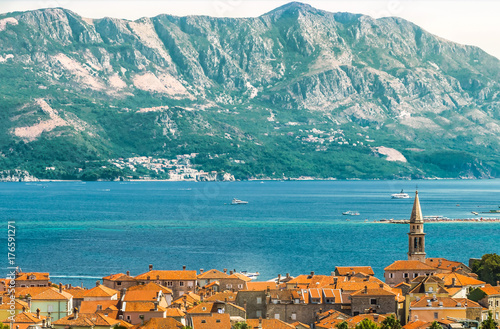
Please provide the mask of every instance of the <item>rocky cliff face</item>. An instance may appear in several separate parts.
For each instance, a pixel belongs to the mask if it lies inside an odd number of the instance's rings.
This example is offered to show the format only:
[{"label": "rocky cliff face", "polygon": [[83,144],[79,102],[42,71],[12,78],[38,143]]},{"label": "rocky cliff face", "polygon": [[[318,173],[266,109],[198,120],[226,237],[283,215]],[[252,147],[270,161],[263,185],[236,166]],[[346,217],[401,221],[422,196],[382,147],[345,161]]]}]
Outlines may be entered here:
[{"label": "rocky cliff face", "polygon": [[[500,95],[500,61],[475,47],[459,45],[440,38],[401,18],[376,19],[361,15],[325,12],[300,3],[291,3],[257,18],[234,19],[228,18],[160,16],[131,21],[108,18],[91,20],[63,9],[50,9],[0,15],[0,73],[7,78],[0,81],[4,102],[0,106],[4,120],[0,142],[4,169],[22,169],[44,176],[46,166],[61,168],[61,172],[73,177],[72,168],[112,158],[140,155],[173,156],[187,152],[200,153],[201,167],[238,172],[240,178],[255,176],[378,177],[416,177],[441,176],[485,177],[498,175],[498,158],[492,151],[498,147]],[[393,161],[376,151],[382,145],[404,154],[405,161]]]}]

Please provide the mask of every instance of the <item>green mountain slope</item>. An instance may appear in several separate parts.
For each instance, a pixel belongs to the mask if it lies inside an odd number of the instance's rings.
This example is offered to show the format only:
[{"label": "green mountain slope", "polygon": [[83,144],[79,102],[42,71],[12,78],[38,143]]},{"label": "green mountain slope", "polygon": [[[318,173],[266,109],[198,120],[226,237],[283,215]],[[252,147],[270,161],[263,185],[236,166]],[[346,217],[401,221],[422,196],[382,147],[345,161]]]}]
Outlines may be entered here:
[{"label": "green mountain slope", "polygon": [[[201,16],[178,17],[165,15],[132,21],[109,18],[87,19],[65,9],[49,9],[0,15],[0,156],[0,177],[27,175],[55,179],[114,179],[118,177],[141,177],[166,178],[187,168],[207,172],[230,173],[238,179],[259,178],[297,178],[303,176],[322,178],[415,178],[448,177],[481,178],[500,176],[500,158],[498,154],[500,126],[500,61],[475,47],[460,45],[440,38],[401,18],[374,19],[363,15],[325,12],[300,3],[290,3],[257,18],[216,18]],[[157,160],[164,164],[175,158],[168,166],[152,165]]]}]

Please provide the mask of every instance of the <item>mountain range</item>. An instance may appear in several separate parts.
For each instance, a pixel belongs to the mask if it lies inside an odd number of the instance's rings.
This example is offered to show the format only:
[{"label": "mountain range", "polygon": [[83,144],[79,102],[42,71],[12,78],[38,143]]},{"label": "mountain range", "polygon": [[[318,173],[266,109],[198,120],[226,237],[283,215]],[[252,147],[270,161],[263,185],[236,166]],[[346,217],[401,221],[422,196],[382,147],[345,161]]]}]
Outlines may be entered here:
[{"label": "mountain range", "polygon": [[[31,179],[71,179],[166,178],[178,168],[151,165],[158,159],[181,159],[189,153],[189,167],[199,171],[232,174],[237,179],[335,178],[341,179],[448,178],[487,178],[500,177],[500,60],[475,47],[457,44],[434,35],[408,21],[396,17],[374,18],[359,14],[326,12],[294,1],[258,17],[246,18],[181,17],[164,15],[132,21],[114,18],[90,19],[61,8],[0,14],[0,175],[4,180]],[[138,166],[116,165],[133,161]],[[144,158],[148,165],[141,165],[137,158]]]}]

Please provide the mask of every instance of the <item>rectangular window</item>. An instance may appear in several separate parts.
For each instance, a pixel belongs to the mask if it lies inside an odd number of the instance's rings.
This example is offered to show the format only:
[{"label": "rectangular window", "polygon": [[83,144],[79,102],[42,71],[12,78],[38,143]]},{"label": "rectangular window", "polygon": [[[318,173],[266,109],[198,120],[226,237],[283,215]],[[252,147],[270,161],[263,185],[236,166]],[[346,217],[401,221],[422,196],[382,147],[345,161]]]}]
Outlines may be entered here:
[{"label": "rectangular window", "polygon": [[262,316],[262,311],[261,310],[257,310],[256,313],[256,317],[259,318]]},{"label": "rectangular window", "polygon": [[167,287],[172,287],[173,286],[173,282],[172,281],[168,281],[167,283]]},{"label": "rectangular window", "polygon": [[179,284],[179,286],[184,286],[184,282],[182,281],[180,281]]},{"label": "rectangular window", "polygon": [[232,287],[232,285],[230,284],[226,284],[226,288],[231,289]]},{"label": "rectangular window", "polygon": [[276,313],[274,318],[279,320],[280,319],[280,315],[277,313]]},{"label": "rectangular window", "polygon": [[418,277],[418,273],[413,273],[413,278],[414,278]]},{"label": "rectangular window", "polygon": [[409,278],[409,273],[403,273],[403,277],[405,278]]},{"label": "rectangular window", "polygon": [[375,298],[371,298],[370,300],[370,304],[373,305],[377,305],[377,299]]},{"label": "rectangular window", "polygon": [[389,278],[393,279],[394,277],[394,273],[389,273]]},{"label": "rectangular window", "polygon": [[291,319],[294,320],[296,320],[296,313],[292,313],[291,315]]},{"label": "rectangular window", "polygon": [[241,289],[243,289],[243,284],[238,284],[238,288]]},{"label": "rectangular window", "polygon": [[499,318],[499,314],[500,313],[496,312],[495,317],[496,320],[500,319]]},{"label": "rectangular window", "polygon": [[47,312],[53,312],[53,305],[48,305],[47,310]]},{"label": "rectangular window", "polygon": [[193,287],[193,281],[188,281],[187,284],[188,287]]},{"label": "rectangular window", "polygon": [[262,298],[261,297],[257,297],[256,299],[256,303],[258,304],[262,304]]},{"label": "rectangular window", "polygon": [[439,318],[438,312],[434,312],[434,319],[438,319],[438,316]]}]

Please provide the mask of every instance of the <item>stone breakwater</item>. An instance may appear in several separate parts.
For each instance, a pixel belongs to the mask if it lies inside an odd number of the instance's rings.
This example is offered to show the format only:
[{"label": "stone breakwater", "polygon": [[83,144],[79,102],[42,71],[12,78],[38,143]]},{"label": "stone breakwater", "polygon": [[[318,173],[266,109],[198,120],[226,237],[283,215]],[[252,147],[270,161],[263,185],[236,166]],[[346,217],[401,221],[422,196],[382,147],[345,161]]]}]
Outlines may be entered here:
[{"label": "stone breakwater", "polygon": [[[444,218],[440,218],[428,219],[424,220],[425,223],[444,222],[500,222],[500,218],[471,218],[453,219],[442,217]],[[379,223],[400,224],[408,224],[410,220],[404,219],[400,220],[388,219],[383,219],[379,220],[375,220],[374,222]]]}]

